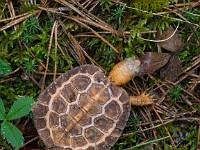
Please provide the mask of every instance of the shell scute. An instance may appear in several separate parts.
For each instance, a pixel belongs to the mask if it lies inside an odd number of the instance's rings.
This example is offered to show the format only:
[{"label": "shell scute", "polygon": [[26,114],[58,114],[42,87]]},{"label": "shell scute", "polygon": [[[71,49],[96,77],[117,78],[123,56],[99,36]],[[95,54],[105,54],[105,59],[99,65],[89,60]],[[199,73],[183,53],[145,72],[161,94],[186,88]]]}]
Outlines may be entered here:
[{"label": "shell scute", "polygon": [[46,139],[50,138],[50,133],[49,129],[45,128],[47,129],[39,130],[38,133],[42,139],[46,140]]},{"label": "shell scute", "polygon": [[43,105],[48,105],[50,101],[51,97],[48,93],[47,90],[44,90],[42,94],[40,94],[40,96],[38,98],[38,103],[45,104]]},{"label": "shell scute", "polygon": [[87,93],[88,93],[89,96],[101,105],[105,104],[110,98],[110,95],[108,90],[106,86],[105,88],[105,86],[101,84],[93,83],[91,87],[89,88]]},{"label": "shell scute", "polygon": [[52,128],[52,132],[55,145],[62,146],[70,146],[70,136],[67,134],[66,133],[62,128],[56,127],[57,128]]},{"label": "shell scute", "polygon": [[59,126],[59,115],[53,112],[50,112],[49,117],[49,124],[50,128],[54,127]]},{"label": "shell scute", "polygon": [[100,72],[95,73],[94,77],[98,83],[104,83],[102,84],[107,85],[109,82],[108,78],[106,77],[104,73],[99,71]]},{"label": "shell scute", "polygon": [[112,94],[114,97],[118,97],[121,93],[121,88],[116,86],[115,86],[112,82],[109,86],[110,89]]},{"label": "shell scute", "polygon": [[72,138],[72,142],[71,143],[74,148],[82,146],[85,146],[87,143],[86,139],[82,136],[77,136],[79,137],[74,137]]},{"label": "shell scute", "polygon": [[109,143],[103,142],[99,144],[98,143],[97,148],[99,150],[108,150],[112,147],[108,144]]},{"label": "shell scute", "polygon": [[95,143],[103,137],[103,133],[99,130],[93,126],[92,127],[86,128],[85,131],[85,136],[88,141],[92,143]]},{"label": "shell scute", "polygon": [[36,129],[42,129],[46,127],[46,118],[35,118],[35,121]]},{"label": "shell scute", "polygon": [[41,104],[40,103],[36,103],[36,104],[33,109],[33,112],[34,118],[41,118],[45,117],[48,111],[49,111],[49,107]]},{"label": "shell scute", "polygon": [[72,102],[76,101],[77,94],[77,90],[70,84],[66,84],[68,85],[64,85],[66,86],[62,89],[61,94],[67,102],[71,103]]},{"label": "shell scute", "polygon": [[50,148],[54,146],[54,143],[52,138],[50,137],[48,137],[48,138],[44,140],[44,143],[47,148]]},{"label": "shell scute", "polygon": [[49,86],[47,90],[48,94],[51,95],[55,93],[57,88],[55,83],[57,82],[52,82]]},{"label": "shell scute", "polygon": [[122,112],[120,107],[118,103],[117,102],[113,100],[114,101],[112,101],[105,106],[105,112],[106,116],[107,116],[115,120],[120,118],[118,117],[120,116]]},{"label": "shell scute", "polygon": [[67,103],[59,96],[57,96],[54,100],[52,104],[52,110],[58,113],[63,113],[67,111],[67,109],[68,103]]},{"label": "shell scute", "polygon": [[101,116],[96,118],[95,117],[94,123],[95,127],[104,132],[108,132],[109,129],[113,126],[114,122],[112,119],[110,119],[104,115]]},{"label": "shell scute", "polygon": [[74,77],[71,82],[72,82],[73,87],[75,87],[78,91],[82,91],[86,89],[91,82],[91,79],[89,77],[82,75],[78,75]]},{"label": "shell scute", "polygon": [[71,117],[67,114],[63,115],[60,117],[60,124],[63,129],[65,129],[65,131],[70,132],[71,129],[74,125],[74,123]]},{"label": "shell scute", "polygon": [[100,104],[94,100],[87,94],[83,93],[84,94],[81,94],[78,102],[79,106],[83,108],[83,109],[89,113],[89,115],[93,116],[101,113],[102,112],[102,108]]},{"label": "shell scute", "polygon": [[106,139],[106,143],[107,143],[111,146],[112,146],[117,142],[117,138],[112,136],[107,136],[109,137],[106,137],[105,141]]},{"label": "shell scute", "polygon": [[125,91],[123,91],[119,99],[121,103],[122,101],[123,104],[126,103],[130,102],[130,98]]},{"label": "shell scute", "polygon": [[82,130],[81,126],[77,123],[75,124],[74,125],[71,130],[69,134],[72,136],[82,135],[80,134],[82,134]]},{"label": "shell scute", "polygon": [[78,123],[79,121],[84,115],[84,113],[82,109],[76,104],[75,105],[71,105],[70,108],[69,112],[70,116],[74,118]]},{"label": "shell scute", "polygon": [[95,74],[96,72],[101,71],[99,68],[93,65],[85,64],[87,65],[80,66],[79,72],[82,73],[87,73],[91,75]]}]

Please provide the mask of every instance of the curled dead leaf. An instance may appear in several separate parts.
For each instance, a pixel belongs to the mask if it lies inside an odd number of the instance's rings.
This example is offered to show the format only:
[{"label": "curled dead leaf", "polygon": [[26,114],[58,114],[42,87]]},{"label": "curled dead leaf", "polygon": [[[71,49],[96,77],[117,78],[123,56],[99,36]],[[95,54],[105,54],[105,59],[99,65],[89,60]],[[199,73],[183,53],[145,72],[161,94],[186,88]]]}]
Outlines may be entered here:
[{"label": "curled dead leaf", "polygon": [[168,80],[172,82],[176,81],[178,77],[182,71],[182,67],[180,59],[175,55],[172,55],[172,56],[169,61],[165,66],[160,69],[160,75],[162,79]]},{"label": "curled dead leaf", "polygon": [[171,55],[167,53],[153,52],[149,52],[145,53],[145,54],[144,58],[140,59],[141,62],[140,69],[139,73],[136,75],[142,75],[150,73],[148,74],[150,74],[154,72],[164,66],[168,61]]},{"label": "curled dead leaf", "polygon": [[165,30],[164,31],[162,34],[158,34],[157,36],[157,40],[163,40],[169,38],[171,36],[172,36],[171,38],[165,41],[161,42],[158,43],[159,46],[169,51],[174,52],[178,51],[182,49],[184,45],[184,43],[180,37],[179,36],[178,32],[176,32],[173,36],[173,34],[175,31],[173,27],[171,27]]}]

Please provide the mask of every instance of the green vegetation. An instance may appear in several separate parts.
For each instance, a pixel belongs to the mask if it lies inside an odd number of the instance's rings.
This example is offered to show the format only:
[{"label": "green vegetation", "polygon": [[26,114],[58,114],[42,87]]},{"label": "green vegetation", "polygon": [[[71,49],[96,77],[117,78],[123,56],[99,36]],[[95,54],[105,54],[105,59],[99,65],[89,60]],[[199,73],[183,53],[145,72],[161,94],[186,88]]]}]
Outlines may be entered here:
[{"label": "green vegetation", "polygon": [[175,86],[175,87],[169,90],[169,96],[175,101],[180,100],[182,97],[181,89],[180,86]]},{"label": "green vegetation", "polygon": [[1,134],[7,141],[9,143],[15,148],[20,148],[23,144],[24,139],[21,132],[20,132],[18,128],[9,121],[15,120],[24,116],[28,114],[30,111],[34,102],[34,99],[31,97],[21,97],[23,98],[18,98],[14,103],[8,113],[6,115],[6,112],[2,99],[0,99],[0,121],[4,121],[3,122],[1,125]]},{"label": "green vegetation", "polygon": [[[34,129],[33,122],[31,116],[21,117],[29,113],[33,100],[36,100],[42,88],[47,86],[60,74],[82,64],[92,63],[102,68],[107,75],[112,67],[121,60],[133,56],[142,59],[146,52],[160,52],[178,56],[181,61],[182,71],[175,83],[161,79],[159,70],[150,75],[146,75],[138,77],[123,87],[130,95],[138,95],[143,92],[150,93],[153,97],[155,103],[154,107],[149,106],[132,108],[129,120],[123,134],[112,149],[128,149],[132,148],[137,149],[198,149],[199,123],[199,77],[198,79],[199,72],[200,44],[199,40],[200,32],[200,13],[199,4],[194,0],[187,1],[163,0],[135,0],[131,1],[125,0],[116,1],[110,0],[94,0],[76,3],[70,0],[63,3],[56,1],[12,1],[8,2],[4,0],[0,2],[0,105],[0,121],[2,132],[0,139],[0,148],[8,150],[22,146],[22,142],[30,140],[28,135],[23,137],[14,124],[17,118],[19,125],[30,126]],[[170,52],[165,49],[157,47],[157,42],[158,32],[163,33],[168,27],[178,28],[178,34],[184,42],[184,46],[181,50]],[[36,142],[30,142],[24,149],[40,149],[42,146]],[[183,128],[176,124],[179,120],[183,121],[187,126]],[[15,114],[9,114],[17,109],[22,110]],[[192,105],[192,107],[182,100],[180,99],[188,100]],[[26,124],[24,118],[28,118],[29,122]],[[18,108],[17,105],[25,106]],[[12,136],[9,131],[13,131]]]}]

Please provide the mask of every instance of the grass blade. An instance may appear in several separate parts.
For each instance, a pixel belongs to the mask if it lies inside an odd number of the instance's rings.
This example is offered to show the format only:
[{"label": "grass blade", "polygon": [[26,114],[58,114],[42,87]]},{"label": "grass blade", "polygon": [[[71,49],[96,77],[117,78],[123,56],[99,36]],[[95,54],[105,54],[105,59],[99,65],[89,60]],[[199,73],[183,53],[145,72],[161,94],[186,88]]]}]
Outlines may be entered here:
[{"label": "grass blade", "polygon": [[158,139],[146,142],[142,143],[132,147],[125,149],[123,150],[131,150],[136,148],[142,146],[149,144],[155,143],[156,142],[169,138],[169,136],[165,137]]}]

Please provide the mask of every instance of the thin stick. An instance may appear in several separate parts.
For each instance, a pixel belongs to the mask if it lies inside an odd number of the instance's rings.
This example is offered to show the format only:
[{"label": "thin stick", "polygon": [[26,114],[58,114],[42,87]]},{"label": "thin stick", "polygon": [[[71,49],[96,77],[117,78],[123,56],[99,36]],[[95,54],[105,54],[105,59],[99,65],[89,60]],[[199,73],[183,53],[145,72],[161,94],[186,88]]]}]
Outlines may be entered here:
[{"label": "thin stick", "polygon": [[[176,146],[167,128],[164,124],[163,126],[170,139],[171,143],[174,149],[175,147],[176,149]],[[155,108],[154,107],[153,105],[152,107],[156,115],[162,123],[163,125],[163,120],[162,119]]]},{"label": "thin stick", "polygon": [[48,48],[48,52],[47,56],[46,65],[45,73],[43,77],[43,80],[41,90],[42,92],[44,90],[45,86],[46,75],[47,73],[49,62],[50,53],[51,49],[53,36],[55,29],[56,24],[54,21],[54,24],[52,28],[50,39],[50,40]]},{"label": "thin stick", "polygon": [[[57,55],[57,53],[58,44],[57,37],[58,23],[56,20],[55,23],[55,31],[54,35],[55,41],[55,59]],[[54,65],[54,74],[53,79],[55,80],[56,79],[57,65],[57,60],[55,60]]]}]

